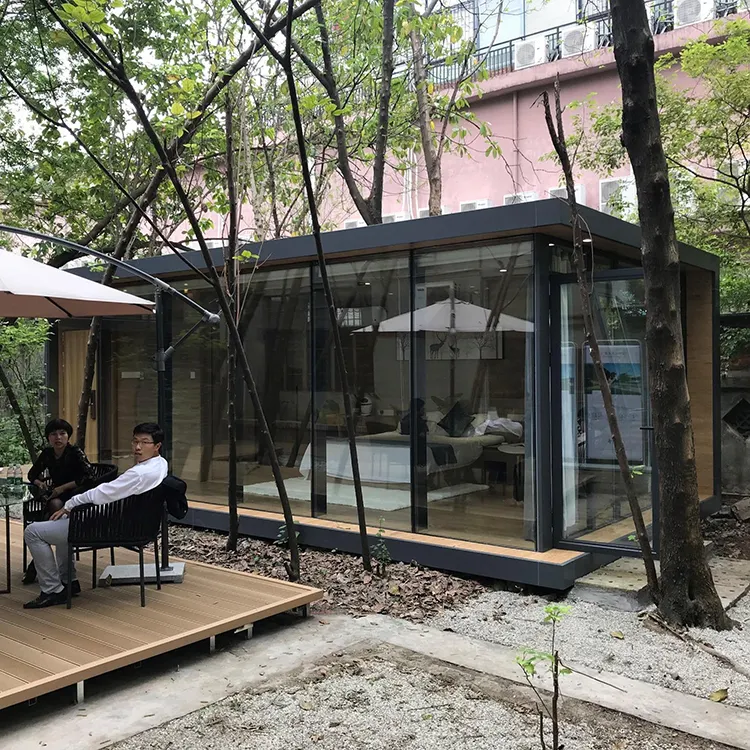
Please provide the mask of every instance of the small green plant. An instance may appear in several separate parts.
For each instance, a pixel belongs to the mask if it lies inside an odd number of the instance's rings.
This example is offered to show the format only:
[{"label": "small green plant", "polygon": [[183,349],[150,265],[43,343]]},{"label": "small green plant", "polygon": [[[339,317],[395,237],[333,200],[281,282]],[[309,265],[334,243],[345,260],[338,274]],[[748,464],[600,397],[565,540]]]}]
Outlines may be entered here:
[{"label": "small green plant", "polygon": [[[545,714],[549,719],[552,725],[552,741],[551,750],[561,750],[559,734],[559,718],[558,707],[560,694],[559,685],[559,676],[569,674],[573,671],[561,664],[556,645],[556,626],[571,610],[571,606],[558,604],[550,604],[545,607],[545,615],[544,622],[552,624],[551,646],[550,651],[543,651],[532,649],[525,649],[517,656],[516,661],[522,669],[528,684],[534,692],[539,702],[537,708],[539,716],[539,737],[542,750],[547,750],[547,744],[545,736]],[[547,665],[552,675],[553,683],[553,690],[551,702],[549,707],[531,679],[537,675],[540,665]]]},{"label": "small green plant", "polygon": [[[281,524],[274,544],[280,546],[288,546],[289,538],[287,529],[286,524]],[[295,536],[298,541],[299,538],[299,532],[295,532]]]},{"label": "small green plant", "polygon": [[375,570],[376,574],[382,578],[386,576],[387,565],[392,561],[386,542],[383,538],[384,532],[384,518],[381,517],[379,523],[379,529],[376,535],[376,541],[371,550],[372,557],[376,562],[376,566]]}]

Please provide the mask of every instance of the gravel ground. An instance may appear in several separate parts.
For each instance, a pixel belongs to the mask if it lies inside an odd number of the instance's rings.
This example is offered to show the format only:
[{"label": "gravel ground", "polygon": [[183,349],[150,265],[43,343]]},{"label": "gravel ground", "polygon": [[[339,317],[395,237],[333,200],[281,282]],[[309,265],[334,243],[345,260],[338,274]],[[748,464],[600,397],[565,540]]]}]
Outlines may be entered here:
[{"label": "gravel ground", "polygon": [[[750,680],[722,664],[715,658],[673,636],[646,628],[636,614],[607,609],[592,604],[575,602],[558,627],[558,646],[562,660],[603,671],[611,672],[703,697],[718,689],[727,688],[729,692],[728,703],[750,709]],[[487,592],[458,610],[443,612],[428,623],[433,626],[521,650],[526,647],[549,651],[551,626],[544,623],[544,607],[549,603],[545,598],[505,592]],[[730,615],[745,626],[728,632],[693,630],[691,634],[746,668],[750,663],[750,596],[746,596],[730,611]]]},{"label": "gravel ground", "polygon": [[[346,657],[317,669],[317,674],[270,685],[265,689],[238,695],[113,746],[119,750],[250,750],[288,750],[316,748],[323,750],[423,750],[427,748],[439,750],[539,750],[538,723],[529,689],[453,668],[409,652],[379,649],[379,657],[370,652],[360,658]],[[710,750],[715,744],[653,726],[622,715],[571,701],[563,703],[564,722],[560,733],[567,747],[587,750]]]}]

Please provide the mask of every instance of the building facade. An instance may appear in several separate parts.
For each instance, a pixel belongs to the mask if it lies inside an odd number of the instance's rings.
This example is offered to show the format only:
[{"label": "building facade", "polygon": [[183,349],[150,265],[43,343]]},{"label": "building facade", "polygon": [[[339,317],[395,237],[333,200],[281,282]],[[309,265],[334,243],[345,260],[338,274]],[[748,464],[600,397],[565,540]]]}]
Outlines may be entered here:
[{"label": "building facade", "polygon": [[[373,536],[380,527],[394,559],[562,589],[601,561],[636,553],[631,521],[583,331],[579,293],[570,259],[570,216],[564,202],[550,200],[324,234],[344,354],[353,387],[357,446],[368,525]],[[355,496],[329,319],[310,236],[259,244],[260,264],[244,273],[240,329],[271,430],[303,544],[357,551]],[[166,342],[181,341],[167,369],[163,413],[159,413],[155,367],[156,329],[154,318],[103,321],[88,452],[127,467],[134,423],[161,418],[169,436],[165,449],[174,472],[187,480],[192,509],[185,522],[209,528],[226,528],[228,475],[226,329],[197,326],[198,315],[178,300],[167,300],[161,325]],[[645,317],[639,229],[604,213],[583,209],[591,233],[595,305],[603,331],[599,339],[648,527],[658,529],[658,496],[650,430],[649,379],[645,351]],[[717,393],[718,371],[717,258],[682,246],[686,356],[694,416],[701,497],[710,505],[718,494],[720,458]],[[238,411],[238,474],[242,532],[276,539],[283,519],[258,421],[243,381],[231,384]],[[88,329],[78,321],[60,322],[50,349],[51,410],[75,419]],[[143,270],[161,277],[211,310],[217,307],[213,292],[175,256],[136,261]],[[154,290],[123,274],[117,283],[135,293],[152,296]]]},{"label": "building facade", "polygon": [[[611,25],[607,0],[551,0],[542,3],[519,0],[504,3],[502,13],[494,0],[463,0],[453,8],[467,35],[473,34],[478,48],[477,59],[484,59],[490,79],[477,83],[483,95],[472,99],[471,110],[478,120],[489,124],[503,151],[501,159],[485,156],[486,142],[478,134],[467,141],[469,157],[447,152],[443,158],[443,214],[564,196],[559,169],[548,157],[552,149],[538,96],[560,78],[562,104],[591,101],[598,107],[620,102],[620,85],[613,55]],[[680,51],[686,43],[697,38],[720,39],[722,20],[748,14],[747,0],[660,0],[646,3],[655,42],[656,57]],[[429,193],[424,169],[418,163],[411,174],[392,176],[384,197],[384,222],[426,216]],[[628,166],[606,177],[582,170],[577,173],[579,203],[612,214],[614,195],[626,208],[635,204],[634,183]],[[436,85],[450,86],[458,73],[457,67],[433,61],[430,74]],[[362,225],[353,206],[349,217],[342,217],[342,228]],[[573,134],[573,111],[564,113],[568,134]],[[679,64],[674,80],[680,81]]]}]

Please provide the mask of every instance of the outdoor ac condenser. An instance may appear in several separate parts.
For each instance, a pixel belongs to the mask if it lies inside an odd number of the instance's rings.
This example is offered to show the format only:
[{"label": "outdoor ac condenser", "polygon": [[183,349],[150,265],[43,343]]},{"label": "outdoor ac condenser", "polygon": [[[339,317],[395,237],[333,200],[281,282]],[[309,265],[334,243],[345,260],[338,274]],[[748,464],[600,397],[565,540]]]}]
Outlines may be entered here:
[{"label": "outdoor ac condenser", "polygon": [[713,18],[714,12],[714,4],[713,0],[677,0],[674,4],[674,24],[676,28],[701,22]]},{"label": "outdoor ac condenser", "polygon": [[518,70],[541,64],[546,62],[546,46],[543,38],[537,38],[519,41],[514,45],[514,69]]},{"label": "outdoor ac condenser", "polygon": [[591,26],[584,24],[579,24],[562,32],[561,45],[561,53],[563,58],[574,57],[593,50],[596,45],[596,30]]}]

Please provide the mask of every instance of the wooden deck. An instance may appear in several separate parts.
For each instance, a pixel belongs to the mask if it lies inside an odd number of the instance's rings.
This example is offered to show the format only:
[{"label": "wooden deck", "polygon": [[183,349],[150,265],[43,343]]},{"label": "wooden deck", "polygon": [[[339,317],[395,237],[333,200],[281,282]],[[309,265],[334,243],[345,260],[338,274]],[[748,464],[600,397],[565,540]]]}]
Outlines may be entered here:
[{"label": "wooden deck", "polygon": [[[91,588],[91,554],[83,556],[77,569],[83,590],[74,600],[71,611],[62,606],[38,610],[24,610],[21,604],[38,594],[38,586],[21,586],[21,525],[13,521],[11,532],[13,583],[12,594],[0,595],[0,709],[22,702],[211,637],[308,604],[322,597],[322,590],[194,562],[187,562],[184,583],[165,584],[159,592],[154,585],[147,585],[145,609],[140,607],[138,585]],[[117,563],[137,562],[137,556],[124,550],[117,550]],[[5,536],[2,532],[0,542],[0,566],[5,567]],[[100,552],[100,565],[109,557]]]}]

